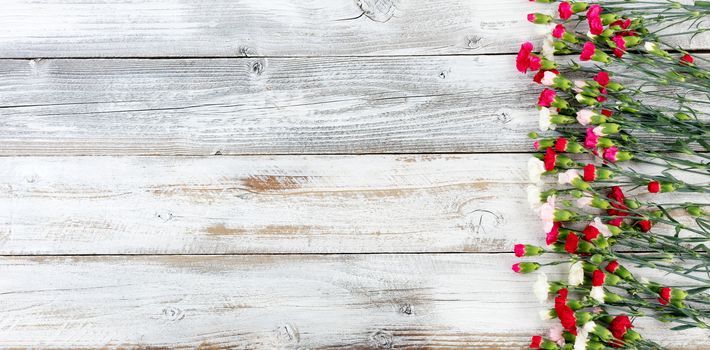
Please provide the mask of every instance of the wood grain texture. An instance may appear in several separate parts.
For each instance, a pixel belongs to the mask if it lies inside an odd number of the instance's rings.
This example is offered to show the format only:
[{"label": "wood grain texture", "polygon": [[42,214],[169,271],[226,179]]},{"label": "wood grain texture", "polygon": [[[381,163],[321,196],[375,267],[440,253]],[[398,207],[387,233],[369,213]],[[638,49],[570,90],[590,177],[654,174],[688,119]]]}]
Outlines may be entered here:
[{"label": "wood grain texture", "polygon": [[[427,348],[506,349],[521,348],[528,343],[530,335],[544,332],[552,324],[538,320],[537,311],[552,307],[551,303],[539,304],[530,291],[534,276],[519,276],[509,270],[513,256],[463,254],[403,255],[271,256],[74,257],[0,258],[0,315],[0,348],[164,348],[315,349],[338,348],[350,349]],[[709,349],[705,331],[667,332],[659,322],[635,322],[638,329],[646,336],[678,349]]]},{"label": "wood grain texture", "polygon": [[[0,32],[0,57],[14,58],[63,57],[144,57],[247,56],[329,56],[470,54],[514,52],[524,40],[538,40],[540,28],[526,22],[526,14],[533,11],[552,12],[556,8],[552,5],[532,4],[518,0],[476,1],[424,0],[314,0],[300,1],[278,0],[214,0],[207,2],[156,0],[63,1],[59,0],[5,0],[0,21],[7,30]],[[690,42],[687,37],[672,42],[686,48],[710,48],[710,33],[704,33]]]},{"label": "wood grain texture", "polygon": [[293,58],[142,60],[0,60],[0,155],[147,155],[407,153],[448,152],[518,152],[532,150],[526,133],[537,128],[537,114],[533,107],[540,91],[527,76],[515,72],[513,55],[465,57],[353,58]]},{"label": "wood grain texture", "polygon": [[[347,156],[151,157],[0,157],[0,254],[150,254],[438,252],[507,252],[518,242],[545,244],[540,221],[527,202],[525,189],[527,185],[526,154],[480,155],[398,156],[393,155]],[[648,199],[676,202],[688,201],[689,197],[674,193]],[[708,202],[710,197],[692,197],[695,202]]]}]

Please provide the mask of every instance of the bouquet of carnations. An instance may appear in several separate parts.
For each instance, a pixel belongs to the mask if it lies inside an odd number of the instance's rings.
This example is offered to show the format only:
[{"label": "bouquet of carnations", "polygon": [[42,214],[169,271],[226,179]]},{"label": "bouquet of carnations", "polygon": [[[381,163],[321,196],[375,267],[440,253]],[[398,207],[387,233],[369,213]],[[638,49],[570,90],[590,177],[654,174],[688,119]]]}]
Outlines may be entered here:
[{"label": "bouquet of carnations", "polygon": [[[603,349],[607,348],[656,349],[663,348],[633,329],[636,318],[645,317],[671,324],[670,329],[707,328],[710,321],[710,251],[707,245],[710,235],[710,224],[707,208],[710,204],[710,126],[710,82],[709,61],[700,54],[693,54],[673,44],[684,38],[690,40],[706,31],[702,22],[710,17],[710,1],[616,0],[595,3],[548,0],[535,1],[550,4],[550,13],[529,13],[528,20],[543,27],[546,34],[538,54],[530,41],[522,44],[515,63],[521,73],[533,72],[533,81],[542,87],[537,103],[540,132],[530,133],[537,154],[527,163],[532,185],[528,187],[528,198],[542,220],[546,246],[518,244],[514,250],[517,257],[542,256],[537,262],[523,261],[512,266],[516,273],[539,273],[533,290],[542,302],[553,297],[553,306],[541,312],[541,318],[559,320],[546,336],[532,336],[531,349]],[[567,279],[550,282],[540,267],[561,264],[569,267]]]}]

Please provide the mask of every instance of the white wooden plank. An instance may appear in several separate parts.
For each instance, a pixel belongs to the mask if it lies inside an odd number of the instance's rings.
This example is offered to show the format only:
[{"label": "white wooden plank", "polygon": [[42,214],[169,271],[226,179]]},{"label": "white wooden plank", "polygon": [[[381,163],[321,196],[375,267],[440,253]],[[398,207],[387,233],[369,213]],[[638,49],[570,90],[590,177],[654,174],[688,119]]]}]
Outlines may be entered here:
[{"label": "white wooden plank", "polygon": [[[339,347],[356,349],[399,348],[422,348],[512,349],[526,345],[531,335],[540,334],[553,323],[540,322],[536,312],[552,305],[538,303],[530,291],[534,276],[520,276],[509,271],[512,256],[466,254],[416,255],[255,256],[73,257],[0,257],[0,320],[0,347],[5,348],[232,348],[265,349],[317,349]],[[662,324],[651,322],[636,322],[637,329],[650,338],[679,349],[710,349],[706,331],[669,332]]]},{"label": "white wooden plank", "polygon": [[[0,165],[0,254],[84,254],[311,253],[384,252],[483,252],[510,251],[516,242],[545,243],[538,219],[527,203],[525,188],[527,179],[526,161],[529,156],[522,154],[489,154],[483,155],[389,156],[151,157],[1,157]],[[688,200],[687,196],[671,194],[652,198],[679,203]],[[710,200],[706,195],[694,200],[700,202]]]},{"label": "white wooden plank", "polygon": [[[538,28],[526,21],[526,13],[538,11],[553,12],[555,6],[524,3],[519,0],[475,1],[423,0],[314,0],[300,1],[278,0],[214,0],[207,2],[192,1],[154,0],[65,1],[61,0],[5,0],[0,18],[0,57],[146,57],[165,56],[178,57],[191,56],[324,56],[468,54],[512,52],[525,40],[539,39]],[[704,33],[690,42],[685,38],[674,43],[687,48],[710,48],[710,34]]]},{"label": "white wooden plank", "polygon": [[531,151],[531,141],[524,135],[538,127],[534,105],[540,90],[532,85],[530,78],[515,71],[513,56],[499,56],[454,57],[269,59],[152,60],[138,59],[112,60],[0,60],[0,155],[187,155],[236,154],[481,152]]}]

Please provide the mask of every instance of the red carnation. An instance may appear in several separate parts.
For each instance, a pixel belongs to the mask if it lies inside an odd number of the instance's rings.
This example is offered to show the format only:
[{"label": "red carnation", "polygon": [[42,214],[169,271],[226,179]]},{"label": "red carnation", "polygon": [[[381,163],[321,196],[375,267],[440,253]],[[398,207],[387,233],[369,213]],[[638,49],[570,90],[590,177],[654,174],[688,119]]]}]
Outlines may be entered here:
[{"label": "red carnation", "polygon": [[622,340],[628,329],[633,328],[633,326],[630,320],[627,316],[623,315],[619,315],[612,320],[609,325],[609,330],[611,331],[615,338]]},{"label": "red carnation", "polygon": [[568,253],[572,254],[576,253],[577,249],[578,249],[579,239],[576,234],[570,232],[567,237],[565,243],[565,249]]},{"label": "red carnation", "polygon": [[584,169],[583,176],[584,181],[589,182],[593,182],[596,178],[596,166],[593,164],[588,164],[584,166],[583,171]]},{"label": "red carnation", "polygon": [[602,22],[600,15],[602,11],[602,7],[597,4],[593,4],[595,5],[590,6],[587,12],[587,20],[589,24],[591,34],[596,35],[600,35],[604,30]]},{"label": "red carnation", "polygon": [[612,187],[612,192],[607,197],[612,200],[609,204],[615,209],[608,209],[607,212],[609,215],[618,216],[628,216],[628,208],[624,203],[625,197],[620,187],[617,186]]},{"label": "red carnation", "polygon": [[630,19],[626,19],[624,20],[618,20],[613,22],[608,25],[611,26],[619,26],[623,29],[627,29],[631,24],[631,20]]},{"label": "red carnation", "polygon": [[609,110],[603,109],[601,110],[601,114],[605,116],[610,117],[613,115],[613,112]]},{"label": "red carnation", "polygon": [[584,146],[589,149],[595,148],[597,145],[599,140],[599,136],[595,133],[594,132],[594,128],[588,128],[586,133],[586,137],[584,142]]},{"label": "red carnation", "polygon": [[552,32],[552,36],[558,39],[561,39],[565,33],[566,31],[566,29],[564,25],[562,24],[557,24],[553,30]]},{"label": "red carnation", "polygon": [[600,231],[595,227],[591,225],[587,225],[583,231],[584,236],[587,241],[591,241],[595,239],[600,235]]},{"label": "red carnation", "polygon": [[627,49],[626,44],[624,37],[620,35],[615,35],[612,39],[615,44],[616,44],[616,48],[614,50],[614,55],[618,57],[618,58],[622,58]]},{"label": "red carnation", "polygon": [[526,42],[522,44],[520,49],[516,58],[516,67],[521,73],[525,73],[529,70],[534,71],[540,69],[541,62],[540,58],[531,54],[534,48],[532,42]]},{"label": "red carnation", "polygon": [[659,293],[660,298],[658,298],[658,301],[663,305],[667,305],[670,301],[671,293],[672,289],[668,287],[664,287],[663,289],[662,287]]},{"label": "red carnation", "polygon": [[570,18],[573,14],[572,8],[570,3],[565,1],[560,3],[558,9],[559,15],[561,19],[566,20]]},{"label": "red carnation", "polygon": [[690,55],[688,54],[684,54],[680,59],[681,63],[692,64],[694,63],[694,58]]},{"label": "red carnation", "polygon": [[594,54],[596,50],[596,46],[592,42],[588,42],[584,44],[583,49],[580,55],[580,60],[583,61],[589,61]]},{"label": "red carnation", "polygon": [[563,137],[560,137],[556,140],[555,145],[555,149],[559,152],[565,152],[567,148],[568,142],[568,140],[567,139]]},{"label": "red carnation", "polygon": [[613,226],[620,227],[623,222],[623,218],[615,218],[613,219],[608,221],[608,224]]},{"label": "red carnation", "polygon": [[540,336],[533,336],[529,347],[531,349],[539,349],[542,341],[542,337]]},{"label": "red carnation", "polygon": [[611,273],[614,273],[620,265],[617,260],[612,260],[614,261],[609,262],[606,267],[605,270]]},{"label": "red carnation", "polygon": [[610,80],[608,72],[602,71],[601,71],[592,79],[601,85],[604,86],[608,85],[608,84]]},{"label": "red carnation", "polygon": [[576,324],[576,318],[573,310],[563,302],[555,303],[555,310],[560,321],[563,327],[569,332],[574,335],[577,335]]},{"label": "red carnation", "polygon": [[606,275],[603,271],[597,269],[593,272],[592,279],[592,286],[596,287],[601,286],[604,284]]},{"label": "red carnation", "polygon": [[541,93],[538,100],[538,105],[542,107],[550,107],[553,102],[554,102],[556,95],[556,94],[555,90],[545,88]]},{"label": "red carnation", "polygon": [[652,193],[658,193],[660,190],[660,183],[657,181],[652,181],[648,183],[648,191]]},{"label": "red carnation", "polygon": [[641,220],[637,222],[637,223],[641,230],[641,231],[646,232],[650,231],[652,226],[652,222],[649,220]]},{"label": "red carnation", "polygon": [[555,151],[551,148],[547,148],[546,151],[544,158],[544,166],[546,170],[546,171],[550,171],[554,170],[557,158],[557,155]]},{"label": "red carnation", "polygon": [[523,244],[516,244],[514,247],[514,252],[516,257],[523,257],[525,254],[525,245]]},{"label": "red carnation", "polygon": [[552,229],[547,233],[546,238],[546,243],[549,245],[554,243],[557,241],[561,224],[558,222],[554,222],[553,225]]}]

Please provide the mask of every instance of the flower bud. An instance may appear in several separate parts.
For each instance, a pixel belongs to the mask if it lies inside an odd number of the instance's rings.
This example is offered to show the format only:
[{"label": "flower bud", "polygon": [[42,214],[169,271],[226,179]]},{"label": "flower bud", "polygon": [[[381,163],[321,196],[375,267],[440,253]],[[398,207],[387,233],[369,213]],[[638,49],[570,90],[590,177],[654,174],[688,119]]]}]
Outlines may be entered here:
[{"label": "flower bud", "polygon": [[603,123],[599,125],[603,128],[602,129],[603,133],[607,135],[614,134],[619,132],[620,128],[619,124],[613,123]]},{"label": "flower bud", "polygon": [[699,217],[704,215],[704,213],[702,209],[698,206],[689,206],[685,208],[688,213],[692,216],[695,217]]},{"label": "flower bud", "polygon": [[581,311],[575,313],[575,316],[577,324],[581,326],[585,324],[593,319],[593,315],[589,312]]},{"label": "flower bud", "polygon": [[526,274],[535,271],[540,268],[541,265],[539,263],[531,262],[520,262],[522,263],[517,263],[512,266],[512,270],[517,273]]},{"label": "flower bud", "polygon": [[576,13],[584,11],[586,11],[588,6],[588,3],[584,2],[574,2],[573,4],[572,2],[571,8],[572,12]]},{"label": "flower bud", "polygon": [[602,341],[607,342],[613,338],[613,334],[606,328],[602,326],[597,324],[592,330],[590,333],[597,335]]},{"label": "flower bud", "polygon": [[528,21],[532,23],[539,24],[547,24],[551,22],[552,22],[552,17],[548,15],[540,13],[531,13],[527,15],[527,17]]},{"label": "flower bud", "polygon": [[676,119],[677,119],[681,121],[686,121],[694,119],[689,115],[685,113],[679,112],[674,115]]},{"label": "flower bud", "polygon": [[624,300],[621,296],[618,295],[613,293],[607,292],[604,297],[604,299],[605,303],[614,304],[614,303],[618,303]]},{"label": "flower bud", "polygon": [[634,342],[639,340],[642,338],[640,334],[637,332],[630,329],[627,329],[626,332],[623,337],[625,342]]},{"label": "flower bud", "polygon": [[618,284],[621,280],[621,278],[613,274],[609,273],[607,273],[605,283],[610,286],[614,286]]},{"label": "flower bud", "polygon": [[555,209],[554,212],[553,217],[555,222],[559,222],[570,221],[576,216],[573,212],[566,210],[559,209]]},{"label": "flower bud", "polygon": [[665,193],[668,192],[674,192],[676,189],[676,187],[674,183],[662,183],[660,187],[661,192]]},{"label": "flower bud", "polygon": [[624,203],[628,208],[632,209],[636,209],[640,208],[641,205],[639,201],[635,199],[631,198],[626,198],[625,200],[624,198]]},{"label": "flower bud", "polygon": [[518,257],[529,256],[538,256],[544,253],[544,249],[540,247],[532,245],[516,244],[514,248],[515,255]]},{"label": "flower bud", "polygon": [[606,210],[607,209],[611,206],[609,202],[605,200],[598,197],[594,197],[590,205],[593,207]]}]

